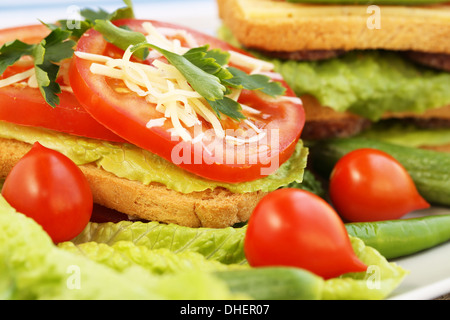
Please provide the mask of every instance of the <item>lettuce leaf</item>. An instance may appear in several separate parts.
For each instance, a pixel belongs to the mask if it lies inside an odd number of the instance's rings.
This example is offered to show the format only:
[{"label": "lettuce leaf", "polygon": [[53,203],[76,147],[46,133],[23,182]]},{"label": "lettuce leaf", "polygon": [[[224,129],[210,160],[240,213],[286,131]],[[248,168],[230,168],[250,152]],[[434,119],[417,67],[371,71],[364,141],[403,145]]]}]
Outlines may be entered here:
[{"label": "lettuce leaf", "polygon": [[243,297],[231,294],[224,282],[218,280],[208,273],[195,269],[189,271],[157,276],[138,264],[134,264],[125,269],[119,270],[94,261],[86,257],[55,246],[45,231],[33,220],[15,211],[0,195],[0,264],[0,295],[1,299],[18,300],[51,299],[66,300],[87,300],[96,299],[100,300],[153,299],[233,299],[237,297]]},{"label": "lettuce leaf", "polygon": [[121,177],[147,184],[153,182],[162,183],[170,189],[183,193],[188,193],[221,187],[225,188],[235,193],[242,193],[259,191],[270,192],[293,182],[302,182],[308,154],[308,149],[303,146],[303,141],[299,141],[293,154],[290,159],[281,165],[275,173],[257,180],[240,183],[228,183],[209,180],[188,172],[168,161],[152,153],[130,144],[124,144],[112,143],[80,137],[33,127],[21,126],[5,122],[0,122],[0,138],[14,139],[31,144],[38,141],[44,146],[59,151],[67,156],[79,165],[93,163],[107,171]]},{"label": "lettuce leaf", "polygon": [[[18,299],[22,300],[41,299],[122,299],[246,299],[250,298],[241,294],[232,294],[225,283],[213,276],[215,271],[243,268],[251,268],[243,261],[239,264],[232,263],[224,264],[219,259],[227,260],[225,252],[237,256],[243,256],[243,233],[246,228],[209,229],[205,230],[150,223],[154,232],[147,227],[143,228],[142,223],[134,222],[142,228],[123,228],[124,224],[103,224],[103,232],[98,228],[90,228],[92,238],[102,238],[95,231],[107,236],[104,243],[98,242],[66,242],[55,246],[42,228],[31,219],[15,211],[0,195],[0,273],[0,298],[5,299]],[[324,282],[322,299],[382,299],[388,296],[401,282],[407,272],[397,265],[390,263],[374,249],[366,246],[360,239],[351,238],[353,248],[360,259],[372,268],[375,272],[347,274]],[[200,237],[192,236],[199,231]],[[182,233],[191,234],[185,238]],[[209,234],[202,236],[202,231]],[[129,241],[122,240],[131,237]],[[202,247],[210,248],[204,251]]]},{"label": "lettuce leaf", "polygon": [[349,111],[374,121],[379,120],[386,111],[400,112],[405,111],[420,113],[430,109],[444,106],[450,104],[450,73],[422,67],[404,58],[399,53],[379,51],[351,51],[340,57],[322,61],[306,62],[273,60],[277,71],[282,74],[286,81],[298,95],[309,94],[315,96],[322,105],[328,106],[340,112]]},{"label": "lettuce leaf", "polygon": [[[243,249],[246,227],[218,229],[200,228],[191,228],[162,224],[155,222],[127,222],[114,223],[90,223],[80,236],[74,239],[72,245],[65,245],[69,247],[83,247],[83,243],[87,243],[87,246],[94,246],[90,242],[102,243],[113,247],[128,240],[140,247],[144,246],[152,250],[157,250],[166,249],[176,254],[187,253],[195,253],[195,257],[198,258],[197,254],[203,255],[205,259],[223,264],[235,268],[248,266]],[[349,273],[333,279],[326,280],[322,298],[328,300],[361,299],[377,300],[386,298],[402,281],[408,272],[399,266],[386,260],[379,252],[372,248],[364,245],[363,241],[354,237],[350,237],[353,248],[358,257],[370,267],[367,273]],[[200,267],[205,270],[216,265],[209,265],[204,261]],[[137,258],[133,259],[139,263],[146,264],[137,253]],[[167,268],[173,271],[177,267]],[[106,254],[109,258],[112,254]],[[169,253],[164,250],[165,255]]]},{"label": "lettuce leaf", "polygon": [[138,265],[150,272],[157,275],[172,274],[189,271],[200,271],[205,272],[220,271],[234,269],[248,268],[248,265],[243,265],[233,264],[227,265],[213,259],[208,259],[200,253],[193,251],[184,251],[176,253],[166,248],[152,249],[143,245],[137,245],[130,241],[120,241],[110,245],[104,243],[90,242],[83,243],[76,245],[72,242],[65,242],[58,245],[60,248],[73,253],[82,255],[92,260],[105,265],[111,268],[121,272],[134,265]]},{"label": "lettuce leaf", "polygon": [[94,242],[112,245],[119,242],[125,241],[129,241],[139,246],[144,246],[153,250],[160,249],[166,249],[176,253],[189,252],[195,252],[202,255],[209,260],[214,260],[226,264],[246,264],[245,255],[242,248],[246,229],[245,227],[236,228],[230,227],[218,229],[210,228],[190,228],[173,224],[164,224],[157,222],[140,222],[122,221],[117,223],[108,222],[106,223],[97,223],[91,222],[72,242],[77,245],[88,242]]},{"label": "lettuce leaf", "polygon": [[351,243],[354,251],[361,261],[363,261],[368,267],[368,271],[361,273],[349,273],[336,278],[330,279],[325,281],[323,289],[323,300],[379,300],[384,299],[395,290],[409,273],[409,272],[396,264],[388,261],[376,250],[372,247],[366,246],[362,240],[358,238],[350,236]]}]

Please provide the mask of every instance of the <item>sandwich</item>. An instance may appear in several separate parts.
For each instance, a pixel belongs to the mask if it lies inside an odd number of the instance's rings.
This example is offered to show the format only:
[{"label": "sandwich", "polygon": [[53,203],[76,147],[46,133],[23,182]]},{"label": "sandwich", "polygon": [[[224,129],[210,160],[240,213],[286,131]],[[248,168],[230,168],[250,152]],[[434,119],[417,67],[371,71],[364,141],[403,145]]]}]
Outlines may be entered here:
[{"label": "sandwich", "polygon": [[[243,246],[246,228],[234,224],[247,221],[259,199],[272,190],[292,186],[304,188],[310,176],[305,168],[308,151],[301,139],[305,121],[303,104],[269,61],[262,60],[224,42],[188,28],[157,21],[135,19],[126,7],[111,15],[87,11],[85,21],[59,21],[55,24],[26,26],[0,31],[0,177],[4,178],[36,142],[66,155],[82,170],[90,185],[94,202],[108,211],[105,221],[111,221],[112,211],[131,220],[114,223],[91,223],[74,239],[56,245],[37,223],[21,214],[0,195],[1,260],[0,297],[7,299],[260,299],[383,299],[406,277],[406,271],[388,261],[357,238],[351,239],[356,253],[382,270],[381,289],[375,290],[356,273],[328,282],[313,274],[294,268],[252,268],[247,264]],[[197,314],[197,308],[188,309],[171,308],[178,314]],[[271,219],[281,231],[279,221]]]},{"label": "sandwich", "polygon": [[[306,117],[302,138],[311,141],[332,138],[352,137],[375,127],[407,126],[411,130],[448,129],[450,124],[450,41],[450,5],[444,1],[312,1],[240,0],[217,0],[222,26],[219,32],[222,38],[245,49],[274,64],[275,68],[303,101]],[[442,151],[450,150],[446,142],[444,146],[432,146]]]},{"label": "sandwich", "polygon": [[215,38],[184,27],[150,20],[139,20],[120,14],[94,19],[91,11],[86,21],[59,21],[54,24],[19,27],[0,31],[0,65],[2,74],[0,81],[0,177],[5,178],[12,168],[31,148],[36,141],[69,157],[80,167],[89,181],[96,204],[128,219],[173,223],[181,226],[222,228],[247,221],[254,207],[266,193],[293,183],[302,183],[307,151],[300,139],[304,121],[304,112],[301,102],[282,79],[271,77],[273,65],[258,59]]}]

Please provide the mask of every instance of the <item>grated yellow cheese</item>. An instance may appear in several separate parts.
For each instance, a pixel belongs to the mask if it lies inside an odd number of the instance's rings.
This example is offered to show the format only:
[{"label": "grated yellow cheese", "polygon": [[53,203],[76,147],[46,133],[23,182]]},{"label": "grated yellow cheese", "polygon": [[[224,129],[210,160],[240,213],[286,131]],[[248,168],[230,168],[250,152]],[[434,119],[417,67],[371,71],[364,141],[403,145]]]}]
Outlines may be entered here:
[{"label": "grated yellow cheese", "polygon": [[[149,57],[153,60],[151,65],[134,62],[130,60],[132,55],[131,46],[124,52],[122,57],[116,59],[101,55],[79,52],[74,52],[77,57],[93,61],[89,70],[95,74],[122,80],[127,89],[146,99],[149,103],[154,105],[156,111],[163,115],[158,119],[148,119],[147,128],[163,126],[166,120],[170,120],[173,127],[170,131],[173,136],[181,137],[185,141],[199,141],[205,137],[201,133],[193,138],[187,128],[203,125],[200,117],[210,124],[214,131],[216,137],[235,144],[247,143],[263,137],[263,132],[249,120],[245,121],[249,128],[257,134],[250,139],[243,139],[227,135],[219,119],[206,100],[200,94],[193,90],[185,78],[175,66],[157,59],[162,56],[157,50],[150,50]],[[169,51],[182,55],[192,47],[198,46],[195,38],[186,31],[168,28],[157,28],[149,22],[144,22],[142,26],[146,32],[146,41]],[[232,51],[230,51],[230,63],[249,68],[253,73],[272,72],[273,64]],[[235,89],[227,96],[237,101],[242,90]],[[172,36],[182,37],[190,47],[183,47],[178,39],[167,38]],[[256,114],[261,112],[247,106],[243,106],[243,110]]]}]

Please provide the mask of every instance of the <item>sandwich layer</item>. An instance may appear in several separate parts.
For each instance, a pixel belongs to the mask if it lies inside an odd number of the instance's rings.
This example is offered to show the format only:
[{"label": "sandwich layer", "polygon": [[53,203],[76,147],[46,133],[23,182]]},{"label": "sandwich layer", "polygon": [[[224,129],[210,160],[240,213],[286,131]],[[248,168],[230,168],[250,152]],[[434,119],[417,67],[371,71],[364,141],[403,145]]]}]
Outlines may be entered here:
[{"label": "sandwich layer", "polygon": [[[370,127],[371,121],[365,118],[349,112],[338,112],[331,108],[322,105],[312,95],[303,95],[301,97],[304,106],[306,123],[301,137],[306,140],[317,140],[321,139],[350,137],[355,135]],[[450,128],[450,105],[445,107],[430,109],[420,114],[412,112],[387,112],[382,116],[381,120],[390,119],[397,119],[406,123],[410,123],[422,128]],[[446,146],[442,149],[450,151],[450,146]]]},{"label": "sandwich layer", "polygon": [[[172,190],[159,183],[150,183],[146,185],[139,182],[118,177],[92,164],[85,164],[79,166],[89,181],[95,203],[99,204],[126,214],[134,218],[167,223],[173,223],[184,226],[193,227],[205,227],[220,228],[230,226],[236,223],[247,221],[257,203],[266,193],[261,191],[245,193],[234,193],[223,188],[208,189],[200,192],[182,193]],[[31,149],[32,145],[27,143],[11,139],[0,138],[0,178],[5,178],[15,164]]]},{"label": "sandwich layer", "polygon": [[389,50],[406,50],[443,53],[450,54],[450,43],[447,38],[450,33],[450,4],[423,6],[380,6],[379,27],[371,24],[375,17],[373,12],[368,9],[368,5],[323,5],[303,4],[269,0],[217,0],[220,17],[231,30],[241,44],[249,48],[271,51],[334,50],[375,49],[381,48]]},{"label": "sandwich layer", "polygon": [[308,151],[300,140],[296,146],[294,153],[289,160],[279,166],[275,173],[256,180],[234,184],[205,179],[187,172],[170,162],[152,153],[127,143],[116,143],[80,137],[46,129],[19,125],[0,121],[0,179],[5,178],[12,168],[31,148],[36,141],[48,148],[61,152],[77,164],[85,174],[90,184],[95,203],[127,215],[135,219],[173,223],[184,226],[220,228],[247,221],[257,203],[267,193],[294,182],[298,183],[302,182]]}]

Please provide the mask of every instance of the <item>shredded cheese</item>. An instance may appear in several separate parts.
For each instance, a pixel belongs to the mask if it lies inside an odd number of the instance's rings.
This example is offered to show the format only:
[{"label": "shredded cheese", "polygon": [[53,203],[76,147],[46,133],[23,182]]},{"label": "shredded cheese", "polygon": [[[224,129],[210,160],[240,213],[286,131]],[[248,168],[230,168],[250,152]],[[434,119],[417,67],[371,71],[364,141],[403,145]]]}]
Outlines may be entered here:
[{"label": "shredded cheese", "polygon": [[146,125],[147,128],[158,127],[160,127],[164,125],[164,122],[168,119],[164,117],[156,119],[150,119]]},{"label": "shredded cheese", "polygon": [[[208,137],[202,132],[193,138],[187,128],[193,128],[202,127],[202,122],[199,117],[210,124],[216,137],[234,144],[242,144],[258,141],[264,137],[265,133],[250,120],[244,120],[251,132],[256,133],[247,140],[226,134],[221,122],[206,100],[198,93],[194,91],[182,74],[175,66],[157,59],[162,56],[157,50],[150,50],[149,58],[153,60],[151,65],[143,64],[131,61],[131,45],[121,57],[116,59],[106,56],[81,52],[74,52],[77,57],[92,61],[90,71],[95,74],[122,80],[126,88],[118,88],[117,92],[121,91],[132,92],[146,99],[162,116],[156,119],[148,119],[147,128],[160,127],[164,125],[166,120],[170,121],[173,127],[169,131],[173,137],[181,137],[184,141],[201,142]],[[182,55],[192,47],[197,47],[198,43],[188,31],[169,28],[157,28],[149,22],[144,22],[142,26],[146,33],[146,41],[166,50]],[[256,59],[234,51],[230,51],[230,63],[250,69],[252,73],[271,73],[274,67],[271,63]],[[241,93],[242,89],[233,89],[228,97],[237,101]],[[242,104],[242,110],[252,114],[262,114],[258,110]],[[189,47],[183,47],[180,40],[181,37]],[[247,131],[242,136],[246,137],[250,136]]]},{"label": "shredded cheese", "polygon": [[[162,55],[156,50],[150,50],[149,58],[154,59],[151,65],[137,63],[130,60],[132,55],[131,46],[124,53],[122,57],[117,59],[102,55],[83,52],[78,51],[74,53],[79,58],[91,61],[90,71],[94,74],[122,80],[125,86],[116,88],[116,92],[132,92],[142,97],[158,111],[163,115],[159,118],[149,119],[146,125],[147,129],[164,126],[166,120],[170,120],[173,128],[169,130],[172,135],[194,143],[201,142],[206,149],[203,141],[210,138],[209,134],[202,132],[193,138],[187,128],[203,127],[200,117],[210,124],[214,132],[215,137],[234,144],[241,144],[259,141],[266,134],[249,119],[243,120],[248,127],[247,131],[241,129],[237,137],[227,134],[216,114],[204,98],[192,88],[177,68],[158,59]],[[200,46],[194,37],[187,30],[153,26],[150,22],[144,22],[142,26],[146,33],[146,41],[169,51],[182,55],[191,48]],[[229,51],[231,64],[250,69],[252,74],[259,73],[278,78],[279,74],[273,72],[274,64],[254,58],[235,51]],[[29,70],[16,74],[4,79],[0,79],[0,88],[15,84],[20,84],[34,88],[38,87],[35,68],[31,66]],[[259,110],[241,104],[243,110],[248,113],[265,117]],[[242,89],[232,89],[228,97],[238,102]],[[61,86],[62,90],[72,92],[71,86]],[[281,98],[298,102],[299,98],[283,97]],[[239,138],[250,136],[249,132],[256,133],[248,139]],[[184,40],[188,47],[183,47],[180,39]]]},{"label": "shredded cheese", "polygon": [[35,69],[33,68],[26,71],[19,73],[16,74],[7,78],[3,79],[0,80],[0,88],[8,86],[22,81],[28,79],[32,76],[35,75]]},{"label": "shredded cheese", "polygon": [[[191,141],[192,137],[186,129],[197,125],[201,125],[199,115],[209,122],[210,122],[218,137],[224,137],[224,131],[220,122],[205,100],[200,94],[193,90],[181,73],[173,66],[159,60],[154,60],[152,65],[146,65],[130,61],[131,52],[129,47],[120,59],[113,59],[109,57],[104,57],[100,55],[88,54],[80,52],[74,53],[80,58],[90,60],[95,62],[91,64],[90,71],[95,74],[123,80],[127,88],[131,91],[145,98],[148,102],[156,105],[155,109],[163,114],[165,120],[169,118],[173,126],[173,135],[181,137],[184,141]],[[152,37],[159,41],[158,45],[169,47],[166,39],[157,34]],[[155,122],[150,119],[146,127],[161,126],[163,123],[159,120]],[[156,28],[147,24],[146,29],[152,32],[156,32]]]}]

